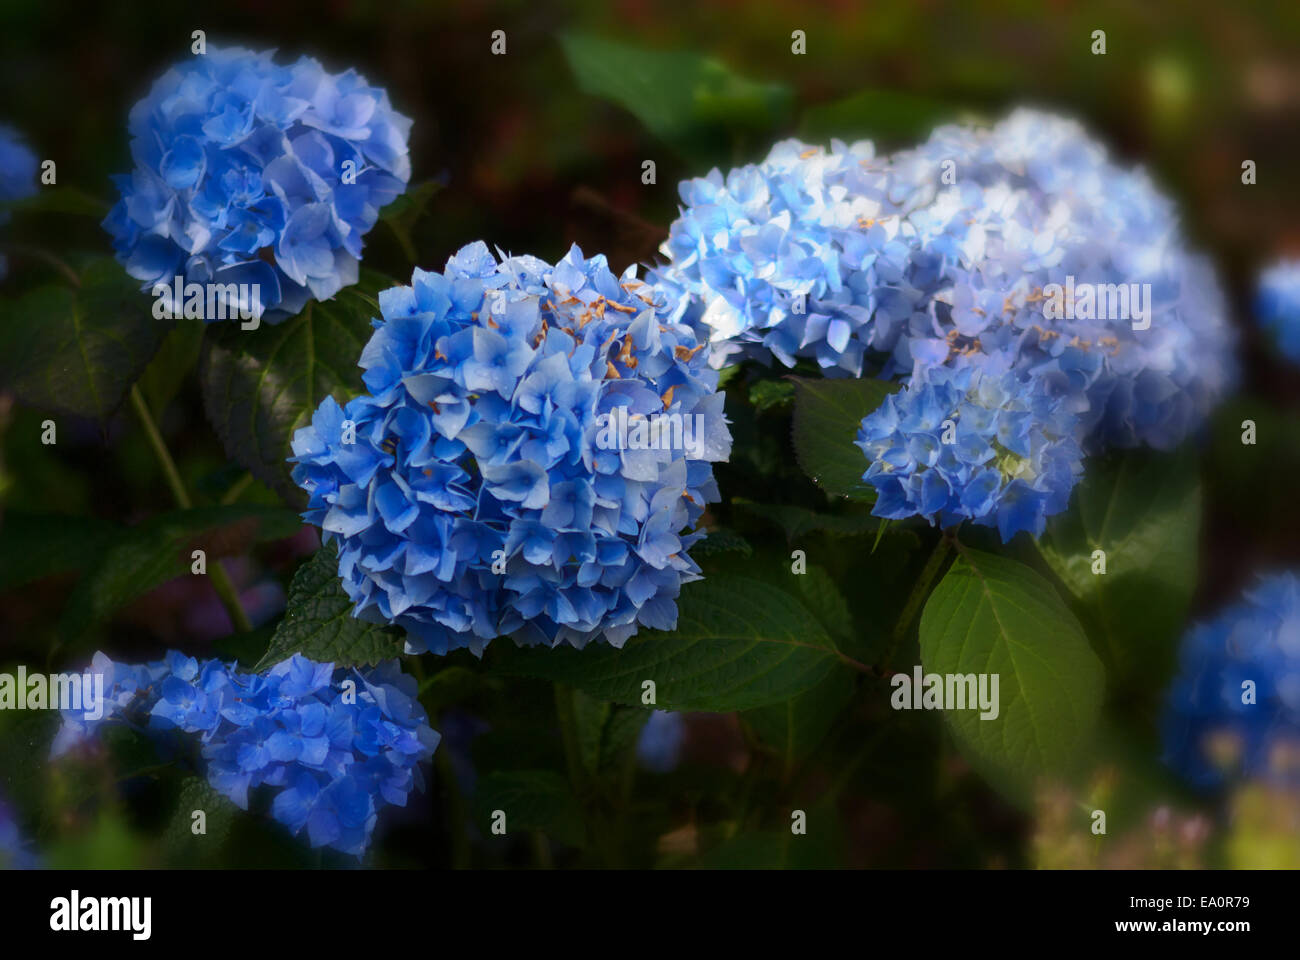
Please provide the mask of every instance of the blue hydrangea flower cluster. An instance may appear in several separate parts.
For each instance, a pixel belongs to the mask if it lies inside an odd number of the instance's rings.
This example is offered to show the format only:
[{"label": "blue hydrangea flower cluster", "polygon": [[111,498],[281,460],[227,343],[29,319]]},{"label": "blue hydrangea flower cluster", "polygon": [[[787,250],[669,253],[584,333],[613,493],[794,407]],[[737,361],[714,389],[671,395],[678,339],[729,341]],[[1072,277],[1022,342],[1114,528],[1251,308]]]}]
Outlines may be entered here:
[{"label": "blue hydrangea flower cluster", "polygon": [[[1173,209],[1142,171],[1120,169],[1078,124],[1049,114],[1020,109],[989,130],[943,125],[919,148],[879,158],[869,143],[810,146],[794,140],[778,143],[763,163],[684,182],[679,189],[685,206],[662,249],[670,261],[656,276],[666,289],[691,295],[689,318],[713,344],[715,366],[735,356],[775,357],[788,366],[807,357],[833,375],[860,375],[867,359],[886,377],[908,377],[927,367],[973,365],[1043,377],[1080,414],[1089,450],[1133,446],[1174,447],[1196,427],[1235,380],[1234,337],[1213,269],[1183,247]],[[1149,327],[1137,330],[1120,309],[1094,310],[1044,293],[1072,278],[1082,285],[1149,284]],[[1048,317],[1050,300],[1071,319]]]},{"label": "blue hydrangea flower cluster", "polygon": [[[0,124],[0,226],[7,224],[11,215],[4,207],[34,194],[37,188],[36,179],[38,161],[19,132],[7,125]],[[8,271],[7,258],[0,252],[0,280],[4,279]]]},{"label": "blue hydrangea flower cluster", "polygon": [[305,517],[339,544],[339,574],[360,618],[403,626],[412,653],[467,647],[478,654],[495,636],[510,635],[521,643],[582,645],[599,635],[618,647],[641,626],[673,629],[679,588],[700,574],[687,549],[703,534],[694,530],[706,504],[719,498],[711,463],[728,457],[731,441],[716,380],[690,327],[680,323],[681,306],[636,279],[635,267],[615,278],[601,255],[587,259],[575,246],[555,267],[529,256],[495,258],[481,241],[458,251],[441,274],[415,270],[412,284],[380,293],[381,320],[360,359],[368,392],[342,407],[328,398],[293,439],[294,478],[311,496]]},{"label": "blue hydrangea flower cluster", "polygon": [[870,336],[862,336],[872,317],[871,293],[852,264],[846,246],[865,248],[848,196],[854,186],[866,190],[867,166],[875,160],[870,142],[846,147],[837,140],[830,153],[792,139],[775,144],[764,163],[734,169],[724,178],[716,168],[705,177],[682,182],[678,190],[685,205],[660,250],[671,262],[655,271],[655,282],[673,294],[690,295],[689,319],[711,343],[711,363],[721,368],[732,356],[776,357],[788,367],[799,357],[815,359],[822,368],[859,375]]},{"label": "blue hydrangea flower cluster", "polygon": [[1082,468],[1082,452],[1077,441],[1078,419],[1062,398],[1052,396],[1039,380],[1025,384],[1011,370],[999,376],[973,367],[936,367],[920,372],[903,391],[889,395],[881,406],[863,419],[857,442],[871,462],[863,478],[879,495],[872,514],[894,520],[917,515],[946,526],[966,519],[981,525],[996,526],[1005,543],[1023,529],[1038,537],[1044,529],[1046,517],[1065,509]]},{"label": "blue hydrangea flower cluster", "polygon": [[171,651],[162,661],[138,665],[119,664],[97,653],[90,671],[103,674],[106,703],[102,718],[87,719],[82,711],[67,711],[51,752],[56,757],[91,738],[104,723],[129,723],[163,740],[176,731],[197,739],[210,785],[247,811],[250,790],[263,785],[276,789],[271,814],[296,835],[305,829],[312,847],[328,846],[359,857],[366,851],[380,811],[387,805],[404,806],[410,793],[424,786],[419,764],[431,757],[439,741],[416,697],[416,683],[392,660],[370,670],[345,669],[295,656],[260,674],[244,673],[215,659],[202,662]]},{"label": "blue hydrangea flower cluster", "polygon": [[[375,225],[380,209],[404,191],[411,173],[407,145],[412,120],[392,110],[387,93],[352,70],[329,75],[316,60],[304,57],[288,67],[274,64],[271,52],[213,48],[167,71],[130,113],[134,172],[114,179],[122,196],[104,223],[129,274],[147,290],[181,275],[188,284],[258,284],[260,297],[252,312],[274,323],[300,311],[309,298],[326,299],[357,280],[363,236]],[[167,302],[178,315],[183,305]]]},{"label": "blue hydrangea flower cluster", "polygon": [[1241,600],[1210,620],[1195,625],[1182,642],[1179,674],[1170,688],[1163,725],[1166,762],[1194,783],[1204,787],[1216,786],[1240,775],[1292,786],[1300,785],[1300,576],[1288,572],[1263,575]]},{"label": "blue hydrangea flower cluster", "polygon": [[1274,264],[1262,273],[1259,279],[1255,302],[1255,311],[1259,323],[1273,338],[1283,356],[1292,363],[1300,366],[1300,260],[1284,260]]}]

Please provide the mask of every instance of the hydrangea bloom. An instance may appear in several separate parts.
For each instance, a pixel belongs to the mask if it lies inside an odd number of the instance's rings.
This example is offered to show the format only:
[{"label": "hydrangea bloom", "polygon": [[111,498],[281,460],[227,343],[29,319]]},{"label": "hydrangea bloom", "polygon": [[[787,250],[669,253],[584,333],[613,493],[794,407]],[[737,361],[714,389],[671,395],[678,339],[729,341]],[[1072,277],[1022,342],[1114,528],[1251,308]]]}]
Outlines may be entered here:
[{"label": "hydrangea bloom", "polygon": [[636,747],[637,760],[644,769],[658,773],[667,773],[676,768],[680,760],[686,732],[683,714],[675,712],[654,710],[639,735]]},{"label": "hydrangea bloom", "polygon": [[511,635],[519,642],[582,645],[598,635],[619,646],[641,626],[672,629],[680,585],[699,577],[688,551],[705,504],[719,498],[710,463],[728,456],[731,444],[716,380],[691,329],[679,322],[680,306],[637,280],[634,267],[616,279],[601,256],[585,259],[576,246],[554,267],[530,256],[495,258],[482,242],[454,254],[441,274],[415,270],[413,284],[380,293],[382,320],[360,359],[368,392],[342,407],[328,398],[293,440],[295,480],[311,494],[306,518],[339,543],[339,574],[360,618],[404,626],[410,651],[481,650],[494,636]]},{"label": "hydrangea bloom", "polygon": [[416,697],[416,684],[393,660],[369,670],[346,669],[296,656],[261,674],[249,674],[215,660],[202,662],[171,651],[162,661],[134,666],[120,665],[97,653],[91,671],[104,673],[107,705],[101,720],[88,722],[80,711],[67,711],[51,752],[57,756],[88,739],[105,722],[130,723],[161,739],[176,730],[197,740],[210,785],[246,811],[250,789],[265,785],[275,789],[272,815],[296,834],[305,828],[312,847],[329,846],[360,857],[368,846],[379,812],[385,805],[404,806],[411,791],[424,788],[419,763],[431,757],[439,741]]},{"label": "hydrangea bloom", "polygon": [[[735,354],[776,357],[788,366],[805,356],[832,373],[860,375],[865,357],[879,362],[882,376],[909,376],[928,366],[971,364],[1044,376],[1082,417],[1088,447],[1174,446],[1198,425],[1234,381],[1233,335],[1212,268],[1183,249],[1172,206],[1140,170],[1122,170],[1074,121],[1021,109],[987,131],[943,125],[920,148],[877,158],[870,143],[815,148],[793,140],[778,143],[764,162],[681,184],[684,207],[662,249],[671,262],[658,273],[658,283],[693,297],[689,319],[713,342],[715,366]],[[1073,315],[1076,310],[1043,292],[1072,278],[1082,285],[1149,284],[1149,328],[1136,330],[1130,317],[1048,319],[1049,299]]]},{"label": "hydrangea bloom", "polygon": [[998,376],[973,367],[937,367],[919,373],[903,391],[892,394],[862,422],[857,443],[872,462],[862,478],[878,491],[873,514],[894,520],[917,515],[945,525],[967,519],[982,525],[996,526],[1004,542],[1023,529],[1040,536],[1047,516],[1064,510],[1082,469],[1082,454],[1076,439],[1078,420],[1061,398],[1052,397],[1039,381],[1021,382],[1013,371]]},{"label": "hydrangea bloom", "polygon": [[34,869],[40,864],[31,850],[28,842],[24,836],[13,810],[3,796],[0,796],[0,869]]},{"label": "hydrangea bloom", "polygon": [[1260,277],[1256,297],[1255,308],[1258,321],[1273,338],[1284,357],[1294,364],[1300,364],[1300,260],[1278,262],[1265,271]]},{"label": "hydrangea bloom", "polygon": [[[38,161],[19,133],[11,127],[0,123],[0,227],[10,220],[10,213],[3,206],[35,194]],[[7,258],[0,252],[0,281],[7,275]]]},{"label": "hydrangea bloom", "polygon": [[135,172],[114,179],[122,197],[104,222],[125,269],[147,289],[181,275],[187,283],[259,284],[260,301],[251,311],[273,323],[299,311],[309,298],[327,299],[357,279],[363,236],[375,224],[380,209],[404,191],[411,170],[406,147],[412,120],[392,110],[387,93],[352,70],[332,76],[314,59],[303,57],[288,67],[274,64],[271,52],[212,48],[165,73],[129,114]]},{"label": "hydrangea bloom", "polygon": [[448,708],[439,713],[442,738],[442,744],[462,795],[466,797],[473,797],[477,788],[478,774],[473,758],[473,747],[475,739],[493,728],[483,718],[463,710]]},{"label": "hydrangea bloom", "polygon": [[1195,784],[1213,787],[1235,772],[1293,785],[1300,784],[1300,578],[1294,573],[1263,575],[1243,599],[1209,621],[1198,624],[1185,637],[1180,654],[1180,671],[1169,692],[1164,725],[1165,760]]}]

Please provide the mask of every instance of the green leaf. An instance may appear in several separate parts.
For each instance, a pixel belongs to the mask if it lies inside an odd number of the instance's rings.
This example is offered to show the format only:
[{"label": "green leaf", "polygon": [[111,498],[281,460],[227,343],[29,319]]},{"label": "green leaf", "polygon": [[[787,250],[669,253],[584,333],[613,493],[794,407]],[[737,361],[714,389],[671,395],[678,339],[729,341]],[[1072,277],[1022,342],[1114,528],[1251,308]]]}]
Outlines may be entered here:
[{"label": "green leaf", "polygon": [[478,673],[462,666],[455,665],[445,667],[426,680],[420,688],[420,701],[433,716],[446,707],[462,702],[474,694],[482,684],[482,677]]},{"label": "green leaf", "polygon": [[57,807],[50,803],[47,781],[51,772],[49,760],[50,747],[61,724],[58,711],[44,710],[6,710],[0,712],[0,782],[9,803],[16,805],[19,809],[40,810],[42,818],[57,815]]},{"label": "green leaf", "polygon": [[734,834],[701,856],[700,866],[709,869],[822,869],[842,867],[847,845],[833,795],[829,793],[806,811],[806,835],[796,835],[791,831],[791,819],[775,829],[736,829]]},{"label": "green leaf", "polygon": [[1065,775],[1086,755],[1097,725],[1103,692],[1103,671],[1078,622],[1045,579],[1021,563],[965,548],[929,597],[920,622],[921,660],[927,674],[991,674],[999,677],[999,712],[995,718],[982,719],[979,709],[945,709],[944,714],[964,755],[1010,796],[1022,800],[1041,775]]},{"label": "green leaf", "polygon": [[89,826],[75,833],[61,833],[54,838],[43,852],[44,867],[53,870],[124,870],[140,868],[145,838],[133,833],[123,814],[113,807],[102,806]]},{"label": "green leaf", "polygon": [[573,701],[577,743],[580,757],[588,773],[593,776],[599,773],[603,735],[613,707],[608,701],[598,700],[578,691],[574,691]]},{"label": "green leaf", "polygon": [[344,591],[338,576],[337,546],[331,543],[318,550],[295,574],[290,586],[285,615],[272,638],[268,651],[254,669],[260,672],[297,653],[318,662],[331,662],[338,666],[371,665],[402,654],[402,631],[362,621],[353,616],[353,604]]},{"label": "green leaf", "polygon": [[862,450],[855,443],[863,418],[880,406],[889,394],[899,389],[898,384],[872,379],[840,379],[832,380],[793,378],[796,389],[796,403],[792,429],[796,456],[802,469],[829,494],[874,503],[875,490],[861,480],[869,465]]},{"label": "green leaf", "polygon": [[728,132],[743,131],[765,133],[781,125],[789,115],[793,94],[786,85],[757,83],[734,74],[718,62],[693,52],[653,50],[571,31],[560,36],[562,48],[581,91],[614,102],[631,112],[650,132],[688,158],[703,161],[718,157],[727,147]]},{"label": "green leaf", "polygon": [[800,138],[808,142],[824,143],[835,137],[848,142],[863,138],[902,144],[923,139],[934,127],[956,119],[959,111],[950,105],[927,97],[885,90],[865,90],[840,100],[810,107],[804,112],[800,125]]},{"label": "green leaf", "polygon": [[[163,844],[169,864],[179,867],[209,866],[215,865],[225,841],[229,838],[238,809],[232,802],[213,788],[202,776],[190,776],[183,781],[175,810],[164,833]],[[194,834],[194,811],[203,811],[205,833]]]},{"label": "green leaf", "polygon": [[782,528],[788,541],[792,543],[811,533],[824,533],[836,537],[857,536],[880,532],[883,522],[867,513],[833,514],[823,513],[795,505],[777,504],[759,504],[741,497],[732,498],[732,504],[745,512],[770,522]]},{"label": "green leaf", "polygon": [[0,388],[11,389],[22,403],[46,410],[106,420],[114,413],[174,323],[153,317],[151,300],[112,258],[97,258],[85,268],[76,289],[50,284],[30,291],[16,301],[0,301]]},{"label": "green leaf", "polygon": [[343,289],[331,301],[310,301],[300,314],[274,326],[264,322],[255,330],[243,331],[238,323],[209,324],[200,354],[200,380],[206,412],[231,457],[294,505],[301,502],[304,495],[289,477],[292,433],[310,422],[312,414],[328,394],[342,404],[363,391],[358,360],[372,332],[371,319],[380,315],[376,295],[396,282],[363,268],[360,283]]},{"label": "green leaf", "polygon": [[518,771],[494,771],[479,779],[475,793],[475,819],[484,835],[489,835],[496,811],[504,811],[507,836],[523,831],[540,830],[552,839],[574,846],[582,846],[587,836],[580,809],[566,780],[557,773],[547,770],[522,770]]},{"label": "green leaf", "polygon": [[721,391],[725,389],[730,382],[743,371],[743,364],[736,363],[722,368],[719,372],[717,390]]},{"label": "green leaf", "polygon": [[71,593],[60,622],[60,635],[67,639],[80,638],[85,632],[137,597],[178,576],[192,575],[193,549],[204,549],[208,565],[217,562],[218,557],[242,553],[254,542],[286,538],[296,533],[303,524],[295,514],[281,508],[256,505],[235,505],[192,508],[160,514],[122,532],[104,551]]},{"label": "green leaf", "polygon": [[803,574],[793,575],[799,590],[800,596],[835,641],[840,642],[851,640],[855,627],[849,607],[843,595],[833,579],[822,566],[810,565]]},{"label": "green leaf", "polygon": [[[1063,583],[1083,604],[1085,614],[1099,626],[1112,656],[1127,671],[1140,670],[1148,679],[1153,671],[1159,676],[1173,667],[1177,644],[1196,583],[1202,497],[1195,458],[1188,448],[1173,454],[1130,452],[1106,459],[1092,458],[1067,512],[1051,518],[1039,550]],[[1105,552],[1105,574],[1093,572],[1095,550]]]},{"label": "green leaf", "polygon": [[787,380],[760,380],[751,387],[749,393],[749,401],[759,412],[783,406],[791,402],[794,398],[794,385]]},{"label": "green leaf", "polygon": [[643,728],[650,718],[651,711],[647,709],[615,705],[606,723],[602,738],[600,764],[602,770],[618,769],[629,760],[629,754],[634,749]]},{"label": "green leaf", "polygon": [[56,213],[84,216],[101,219],[108,215],[111,208],[103,201],[71,186],[58,187],[51,185],[44,185],[32,195],[0,206],[18,215],[31,214]]},{"label": "green leaf", "polygon": [[139,386],[155,419],[159,420],[197,362],[206,324],[201,320],[190,318],[175,320],[175,325],[164,339],[159,349],[139,379]]},{"label": "green leaf", "polygon": [[431,200],[443,189],[444,184],[436,180],[427,180],[408,189],[385,207],[380,214],[379,221],[385,223],[393,233],[408,260],[413,263],[418,261],[419,257],[411,234],[416,222],[426,214]]},{"label": "green leaf", "polygon": [[82,570],[93,562],[107,545],[120,535],[120,529],[114,524],[91,517],[20,513],[9,509],[0,518],[0,591],[4,591],[50,575]]},{"label": "green leaf", "polygon": [[619,650],[600,641],[582,649],[515,648],[504,643],[493,646],[499,668],[509,674],[531,676],[569,684],[595,698],[640,706],[643,681],[654,680],[659,709],[726,712],[778,702],[814,686],[839,666],[838,654],[824,628],[804,606],[787,593],[766,584],[742,577],[720,576],[687,586],[680,597],[677,628],[675,632],[641,631]]},{"label": "green leaf", "polygon": [[784,778],[788,779],[801,763],[821,742],[830,730],[837,716],[850,700],[854,691],[853,676],[847,671],[834,671],[815,687],[785,701],[743,712],[741,716],[748,722],[762,741],[774,750],[781,759]]},{"label": "green leaf", "polygon": [[722,528],[718,528],[708,532],[708,534],[690,548],[690,555],[698,561],[702,558],[735,552],[747,557],[752,554],[752,548],[746,539],[732,531]]}]

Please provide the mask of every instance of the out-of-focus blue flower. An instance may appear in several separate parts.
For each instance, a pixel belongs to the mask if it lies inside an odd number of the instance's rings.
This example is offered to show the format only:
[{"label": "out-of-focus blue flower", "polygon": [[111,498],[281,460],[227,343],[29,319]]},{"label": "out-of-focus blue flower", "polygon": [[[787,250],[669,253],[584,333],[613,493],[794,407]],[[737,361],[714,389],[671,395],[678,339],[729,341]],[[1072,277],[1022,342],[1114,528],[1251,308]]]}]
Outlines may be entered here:
[{"label": "out-of-focus blue flower", "polygon": [[105,694],[112,707],[98,723],[87,724],[80,711],[66,711],[52,751],[55,757],[84,742],[104,722],[127,722],[160,738],[175,730],[197,739],[209,783],[243,810],[248,808],[249,791],[263,785],[274,788],[273,816],[296,834],[305,828],[312,847],[329,846],[360,857],[368,846],[378,815],[385,805],[404,806],[411,791],[424,788],[419,764],[431,757],[439,741],[416,697],[417,684],[392,660],[370,670],[345,669],[295,656],[260,674],[249,674],[215,660],[202,662],[171,651],[162,661],[133,667],[117,664],[97,653],[92,669],[105,675]]},{"label": "out-of-focus blue flower", "polygon": [[478,775],[473,761],[472,750],[474,739],[491,730],[491,725],[485,720],[464,710],[449,708],[439,714],[443,747],[446,751],[459,788],[463,796],[472,797],[476,790]]},{"label": "out-of-focus blue flower", "polygon": [[[4,206],[33,195],[37,188],[37,175],[38,161],[34,153],[29,149],[20,133],[10,126],[0,124],[0,227],[9,222],[10,214]],[[7,275],[7,258],[0,252],[0,281]]]},{"label": "out-of-focus blue flower", "polygon": [[1300,578],[1294,572],[1262,575],[1240,601],[1210,620],[1195,625],[1184,638],[1180,654],[1180,670],[1168,693],[1164,725],[1165,761],[1195,784],[1211,787],[1237,776],[1264,779],[1292,786],[1300,785]]},{"label": "out-of-focus blue flower", "polygon": [[[37,178],[38,160],[18,131],[8,125],[0,124],[0,206],[21,200],[34,194],[37,188]],[[7,222],[9,215],[7,211],[0,209],[0,224]]]},{"label": "out-of-focus blue flower", "polygon": [[683,714],[655,709],[641,730],[636,747],[638,763],[649,772],[666,773],[675,769],[679,762],[685,737],[685,726]]},{"label": "out-of-focus blue flower", "polygon": [[637,280],[634,268],[615,278],[602,255],[585,259],[576,246],[554,267],[530,256],[495,258],[483,243],[473,243],[451,257],[443,274],[415,270],[412,284],[379,294],[383,317],[360,359],[368,392],[341,407],[329,397],[293,439],[294,479],[311,495],[305,518],[339,543],[339,574],[359,618],[403,626],[412,653],[468,647],[477,654],[496,636],[511,635],[520,643],[583,644],[599,635],[618,647],[641,626],[673,629],[680,586],[700,575],[687,550],[703,534],[694,530],[706,504],[719,498],[711,462],[727,458],[731,446],[715,372],[707,366],[691,329],[679,322],[680,306]]},{"label": "out-of-focus blue flower", "polygon": [[[832,142],[830,150],[793,141],[778,143],[764,163],[682,183],[683,209],[662,249],[671,261],[654,275],[665,290],[692,298],[687,318],[712,342],[714,366],[736,356],[776,357],[787,366],[808,357],[832,374],[860,375],[866,359],[886,377],[908,377],[930,366],[978,365],[1042,376],[1082,418],[1087,447],[1174,446],[1194,429],[1235,381],[1234,338],[1214,273],[1207,262],[1185,252],[1172,206],[1141,171],[1118,168],[1078,124],[1052,115],[1020,109],[989,130],[940,126],[925,145],[879,158],[870,144]],[[1114,309],[1103,319],[1048,319],[1044,291],[1071,278],[1090,286],[1133,284],[1149,295],[1149,327]]]},{"label": "out-of-focus blue flower", "polygon": [[1255,302],[1255,311],[1259,323],[1274,339],[1282,355],[1293,364],[1300,365],[1300,259],[1275,263],[1260,275]]},{"label": "out-of-focus blue flower", "polygon": [[33,869],[39,866],[37,858],[30,848],[29,842],[24,838],[20,825],[13,810],[4,797],[0,795],[0,869]]},{"label": "out-of-focus blue flower", "polygon": [[64,712],[62,725],[56,735],[51,754],[57,756],[94,736],[100,726],[112,722],[125,722],[127,709],[139,699],[149,701],[158,696],[158,684],[171,671],[167,661],[136,665],[116,663],[101,652],[94,654],[88,673],[103,677],[103,705],[100,717],[87,718],[82,711]]},{"label": "out-of-focus blue flower", "polygon": [[863,419],[857,442],[871,463],[862,478],[878,491],[872,514],[894,520],[917,515],[945,526],[966,519],[982,525],[996,526],[1005,542],[1024,529],[1036,537],[1043,532],[1046,517],[1064,510],[1082,469],[1082,454],[1077,441],[1078,419],[1061,398],[1052,397],[1038,380],[1021,381],[1012,370],[999,376],[971,367],[935,367],[920,372],[903,391],[889,395],[881,406]]},{"label": "out-of-focus blue flower", "polygon": [[[385,90],[371,86],[354,70],[329,75],[316,60],[305,57],[286,67],[273,62],[271,52],[213,48],[167,71],[129,114],[135,172],[114,179],[122,198],[104,221],[120,260],[145,289],[172,284],[175,275],[198,284],[258,284],[259,301],[251,312],[275,323],[300,311],[309,298],[327,299],[357,280],[363,237],[376,223],[380,209],[404,191],[411,172],[406,146],[412,121],[393,110]],[[169,307],[179,315],[183,307],[168,296]]]}]

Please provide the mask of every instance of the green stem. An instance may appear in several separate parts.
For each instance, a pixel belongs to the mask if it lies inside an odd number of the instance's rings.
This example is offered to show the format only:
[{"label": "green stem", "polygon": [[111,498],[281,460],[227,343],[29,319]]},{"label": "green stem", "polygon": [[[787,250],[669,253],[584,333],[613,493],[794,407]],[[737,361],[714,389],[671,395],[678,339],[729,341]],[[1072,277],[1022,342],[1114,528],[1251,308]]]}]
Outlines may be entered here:
[{"label": "green stem", "polygon": [[149,411],[145,400],[137,385],[132,385],[130,393],[130,399],[170,488],[177,505],[183,509],[190,509],[192,504],[175,463]]},{"label": "green stem", "polygon": [[613,841],[615,849],[622,851],[623,847],[629,805],[631,800],[637,772],[637,758],[635,748],[628,750],[623,760],[623,766],[619,774],[618,804],[614,814],[613,833]]},{"label": "green stem", "polygon": [[[130,399],[177,504],[181,509],[191,509],[192,503],[175,463],[150,413],[146,402],[137,385],[131,385]],[[243,609],[234,586],[225,571],[219,558],[215,558],[208,572],[209,580],[226,610],[236,631],[241,633],[251,631],[252,625]]]},{"label": "green stem", "polygon": [[418,684],[418,688],[417,697],[425,692],[432,678],[426,679],[426,672],[420,656],[412,656],[407,661]]},{"label": "green stem", "polygon": [[738,810],[736,821],[739,829],[745,829],[747,819],[750,813],[754,789],[759,776],[758,772],[761,765],[757,757],[752,755],[750,762],[742,777],[740,792],[738,800]]},{"label": "green stem", "polygon": [[246,633],[253,629],[251,622],[243,608],[233,583],[229,578],[221,564],[221,560],[217,557],[209,571],[209,578],[223,605],[227,611],[237,632]]},{"label": "green stem", "polygon": [[4,251],[19,256],[41,261],[52,267],[62,274],[69,280],[73,287],[80,287],[80,279],[75,270],[63,260],[54,254],[41,248],[20,244],[8,244],[3,247]]},{"label": "green stem", "polygon": [[469,843],[466,803],[457,783],[448,748],[441,744],[442,749],[435,751],[434,758],[439,780],[443,787],[451,833],[452,865],[454,869],[468,868],[471,863],[471,853]]},{"label": "green stem", "polygon": [[252,473],[245,472],[240,479],[230,486],[220,501],[221,505],[231,505],[235,503],[251,483],[253,479]]},{"label": "green stem", "polygon": [[888,725],[880,725],[865,739],[852,759],[837,772],[834,779],[829,788],[829,795],[837,798],[849,784],[861,765],[869,758],[876,748],[883,740],[886,734],[891,732]]},{"label": "green stem", "polygon": [[570,780],[575,790],[579,789],[583,781],[580,753],[577,737],[573,689],[560,683],[554,683],[554,694],[557,717]]},{"label": "green stem", "polygon": [[545,834],[539,830],[533,830],[531,835],[534,859],[538,869],[550,870],[554,868],[549,841]]},{"label": "green stem", "polygon": [[909,632],[930,592],[931,585],[941,570],[955,539],[946,531],[936,545],[914,585],[892,633],[890,644],[885,653],[883,665],[887,669]]},{"label": "green stem", "polygon": [[596,795],[595,785],[588,776],[583,764],[577,733],[577,722],[574,701],[574,688],[555,682],[554,691],[556,709],[570,782],[577,801],[581,805],[590,828],[590,835],[604,858],[606,867],[619,867],[621,855],[616,834],[611,830],[612,825],[600,807],[600,799]]}]

